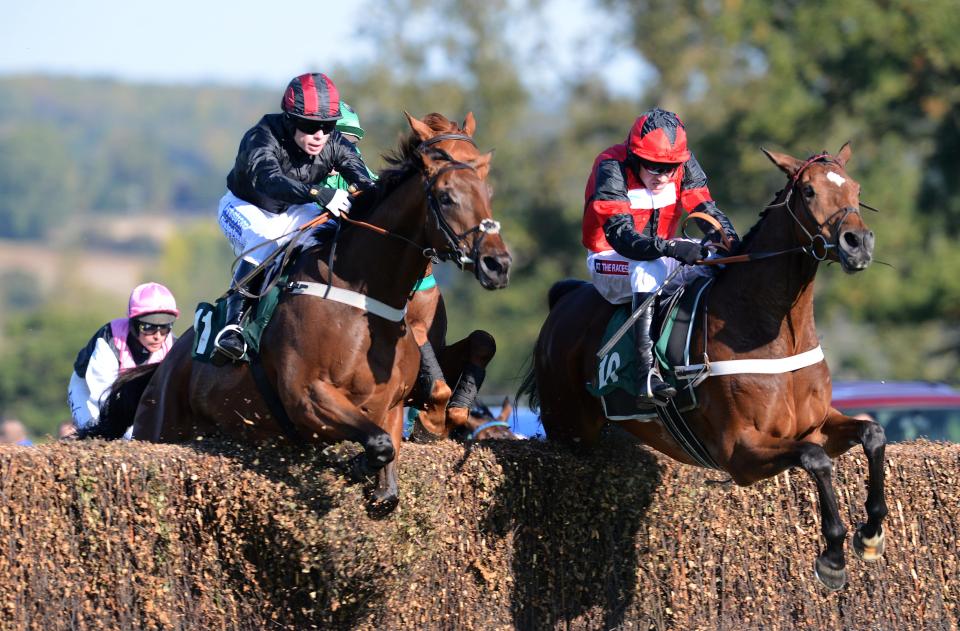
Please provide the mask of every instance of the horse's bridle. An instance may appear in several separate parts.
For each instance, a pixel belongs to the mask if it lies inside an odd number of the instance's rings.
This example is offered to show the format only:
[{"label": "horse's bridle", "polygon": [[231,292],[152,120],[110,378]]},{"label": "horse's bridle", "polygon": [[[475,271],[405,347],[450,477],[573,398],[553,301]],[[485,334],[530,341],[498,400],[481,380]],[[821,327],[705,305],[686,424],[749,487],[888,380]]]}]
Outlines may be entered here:
[{"label": "horse's bridle", "polygon": [[[476,170],[472,165],[454,159],[444,150],[437,148],[430,150],[449,163],[429,177],[424,173],[424,188],[429,208],[447,242],[447,248],[441,251],[429,247],[425,247],[404,236],[365,222],[352,219],[345,215],[341,216],[346,222],[370,229],[384,235],[400,239],[420,249],[425,257],[436,263],[451,260],[462,270],[467,263],[474,263],[474,274],[479,279],[480,267],[479,262],[481,241],[488,234],[498,234],[500,230],[500,222],[492,219],[484,219],[477,225],[458,235],[444,218],[440,208],[440,204],[434,193],[434,187],[439,177],[449,171],[463,169]],[[476,146],[474,140],[466,134],[451,133],[438,135],[421,142],[416,151],[422,153],[432,145],[445,140],[461,140]],[[466,253],[466,237],[475,232],[480,233],[475,240],[469,256]]]},{"label": "horse's bridle", "polygon": [[[817,221],[804,195],[799,196],[809,219],[816,225],[815,234],[811,234],[804,225],[794,213],[789,204],[790,199],[800,183],[800,177],[805,169],[813,163],[822,162],[840,165],[830,154],[823,152],[807,159],[791,178],[791,182],[783,202],[772,205],[768,208],[784,207],[809,240],[808,244],[802,247],[802,251],[818,261],[826,260],[830,249],[838,249],[842,225],[850,214],[860,214],[859,209],[848,205],[838,209],[832,213],[822,222]],[[844,213],[836,225],[835,236],[836,243],[829,243],[827,239],[823,234],[823,227],[829,223],[831,219],[841,212]],[[822,254],[818,253],[817,248],[818,243],[822,248]]]},{"label": "horse's bridle", "polygon": [[[822,222],[817,221],[805,198],[801,195],[802,205],[810,220],[816,225],[815,234],[811,234],[793,211],[789,204],[794,192],[800,183],[799,179],[802,173],[813,163],[824,162],[839,164],[829,153],[823,152],[807,159],[792,176],[788,185],[777,197],[783,194],[783,200],[767,206],[764,211],[783,207],[808,238],[808,244],[774,252],[753,253],[708,259],[701,262],[706,265],[713,265],[751,261],[789,253],[802,252],[810,256],[819,262],[826,259],[830,250],[838,248],[842,225],[852,213],[860,216],[860,209],[850,206],[839,208]],[[837,214],[842,212],[843,216],[837,224],[836,243],[830,243],[822,233],[823,227]],[[858,202],[860,206],[877,212],[876,208],[862,202]],[[818,245],[822,252],[818,251]]]},{"label": "horse's bridle", "polygon": [[[477,225],[458,235],[445,219],[434,191],[435,184],[441,175],[452,170],[466,169],[475,170],[471,165],[454,159],[447,152],[440,149],[433,149],[432,151],[449,163],[429,177],[425,177],[424,187],[429,207],[447,243],[447,249],[440,252],[433,248],[423,248],[424,256],[434,261],[442,261],[451,260],[462,270],[467,263],[474,263],[474,274],[479,278],[480,269],[479,260],[482,241],[487,234],[499,234],[500,223],[492,219],[484,219]],[[458,140],[467,142],[476,147],[475,141],[469,136],[464,134],[451,133],[438,135],[423,141],[416,150],[422,153],[436,143],[448,140]],[[466,238],[475,232],[479,232],[468,257],[467,252]]]}]

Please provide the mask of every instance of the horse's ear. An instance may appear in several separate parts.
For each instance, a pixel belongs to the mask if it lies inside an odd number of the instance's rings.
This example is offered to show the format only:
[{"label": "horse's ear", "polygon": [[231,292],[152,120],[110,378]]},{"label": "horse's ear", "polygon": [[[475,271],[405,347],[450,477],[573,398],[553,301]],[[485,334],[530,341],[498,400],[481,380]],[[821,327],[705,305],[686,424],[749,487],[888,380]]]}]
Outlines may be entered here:
[{"label": "horse's ear", "polygon": [[485,180],[489,173],[490,163],[493,156],[493,150],[480,156],[469,163],[473,166],[481,180]]},{"label": "horse's ear", "polygon": [[790,177],[792,178],[801,167],[803,162],[787,154],[772,152],[761,147],[761,151],[779,168]]},{"label": "horse's ear", "polygon": [[841,148],[837,154],[836,153],[835,159],[840,166],[844,167],[850,158],[852,154],[852,150],[850,146],[850,142],[848,140]]},{"label": "horse's ear", "polygon": [[404,111],[404,115],[405,115],[411,128],[421,141],[425,141],[432,137],[435,132],[425,123],[409,114],[408,112]]},{"label": "horse's ear", "polygon": [[472,112],[467,112],[462,128],[465,134],[472,137],[474,133],[476,126],[476,122],[474,116]]}]

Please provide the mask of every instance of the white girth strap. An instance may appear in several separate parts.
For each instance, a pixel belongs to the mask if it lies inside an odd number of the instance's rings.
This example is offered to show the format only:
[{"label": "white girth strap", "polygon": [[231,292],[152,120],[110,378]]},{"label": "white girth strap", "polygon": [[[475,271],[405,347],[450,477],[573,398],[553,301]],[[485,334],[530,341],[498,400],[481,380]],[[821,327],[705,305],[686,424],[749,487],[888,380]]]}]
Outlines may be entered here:
[{"label": "white girth strap", "polygon": [[823,349],[819,346],[803,353],[783,358],[769,359],[758,359],[728,360],[676,367],[675,372],[677,377],[683,379],[691,379],[704,378],[708,376],[718,376],[740,374],[779,374],[793,371],[813,365],[824,360]]},{"label": "white girth strap", "polygon": [[363,294],[346,289],[334,287],[326,284],[301,281],[296,281],[288,284],[287,289],[291,294],[306,294],[338,302],[372,313],[390,321],[399,322],[405,317],[406,305],[401,309],[397,309]]}]

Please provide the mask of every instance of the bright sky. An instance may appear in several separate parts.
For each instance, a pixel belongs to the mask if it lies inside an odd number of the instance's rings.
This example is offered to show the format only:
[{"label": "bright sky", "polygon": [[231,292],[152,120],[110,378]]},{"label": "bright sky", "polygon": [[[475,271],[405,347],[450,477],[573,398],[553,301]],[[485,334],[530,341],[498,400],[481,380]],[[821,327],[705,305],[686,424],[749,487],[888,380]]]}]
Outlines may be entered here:
[{"label": "bright sky", "polygon": [[[105,77],[148,82],[194,83],[211,80],[221,84],[252,85],[277,88],[304,71],[322,71],[334,62],[356,58],[369,59],[375,52],[350,43],[363,3],[347,0],[309,3],[265,2],[254,0],[166,0],[157,3],[140,0],[31,0],[6,3],[0,23],[0,74],[48,73]],[[525,72],[545,82],[562,80],[563,75],[576,72],[577,66],[602,54],[595,45],[603,23],[609,30],[610,20],[601,21],[588,0],[549,0],[546,22],[540,25],[549,36],[553,50],[549,62]],[[643,64],[628,55],[613,60],[607,79],[618,92],[633,93],[622,77],[639,75]],[[315,20],[308,18],[311,11],[317,16]],[[337,17],[328,21],[326,13]]]}]

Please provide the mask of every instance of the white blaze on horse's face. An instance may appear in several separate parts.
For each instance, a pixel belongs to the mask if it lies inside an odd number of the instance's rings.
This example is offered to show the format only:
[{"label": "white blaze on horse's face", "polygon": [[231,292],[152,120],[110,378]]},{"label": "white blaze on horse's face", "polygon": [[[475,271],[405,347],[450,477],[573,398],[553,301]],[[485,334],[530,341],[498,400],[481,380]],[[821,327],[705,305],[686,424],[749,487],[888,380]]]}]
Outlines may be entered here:
[{"label": "white blaze on horse's face", "polygon": [[844,177],[833,171],[829,171],[826,176],[828,180],[834,183],[836,186],[841,187],[847,181]]}]

